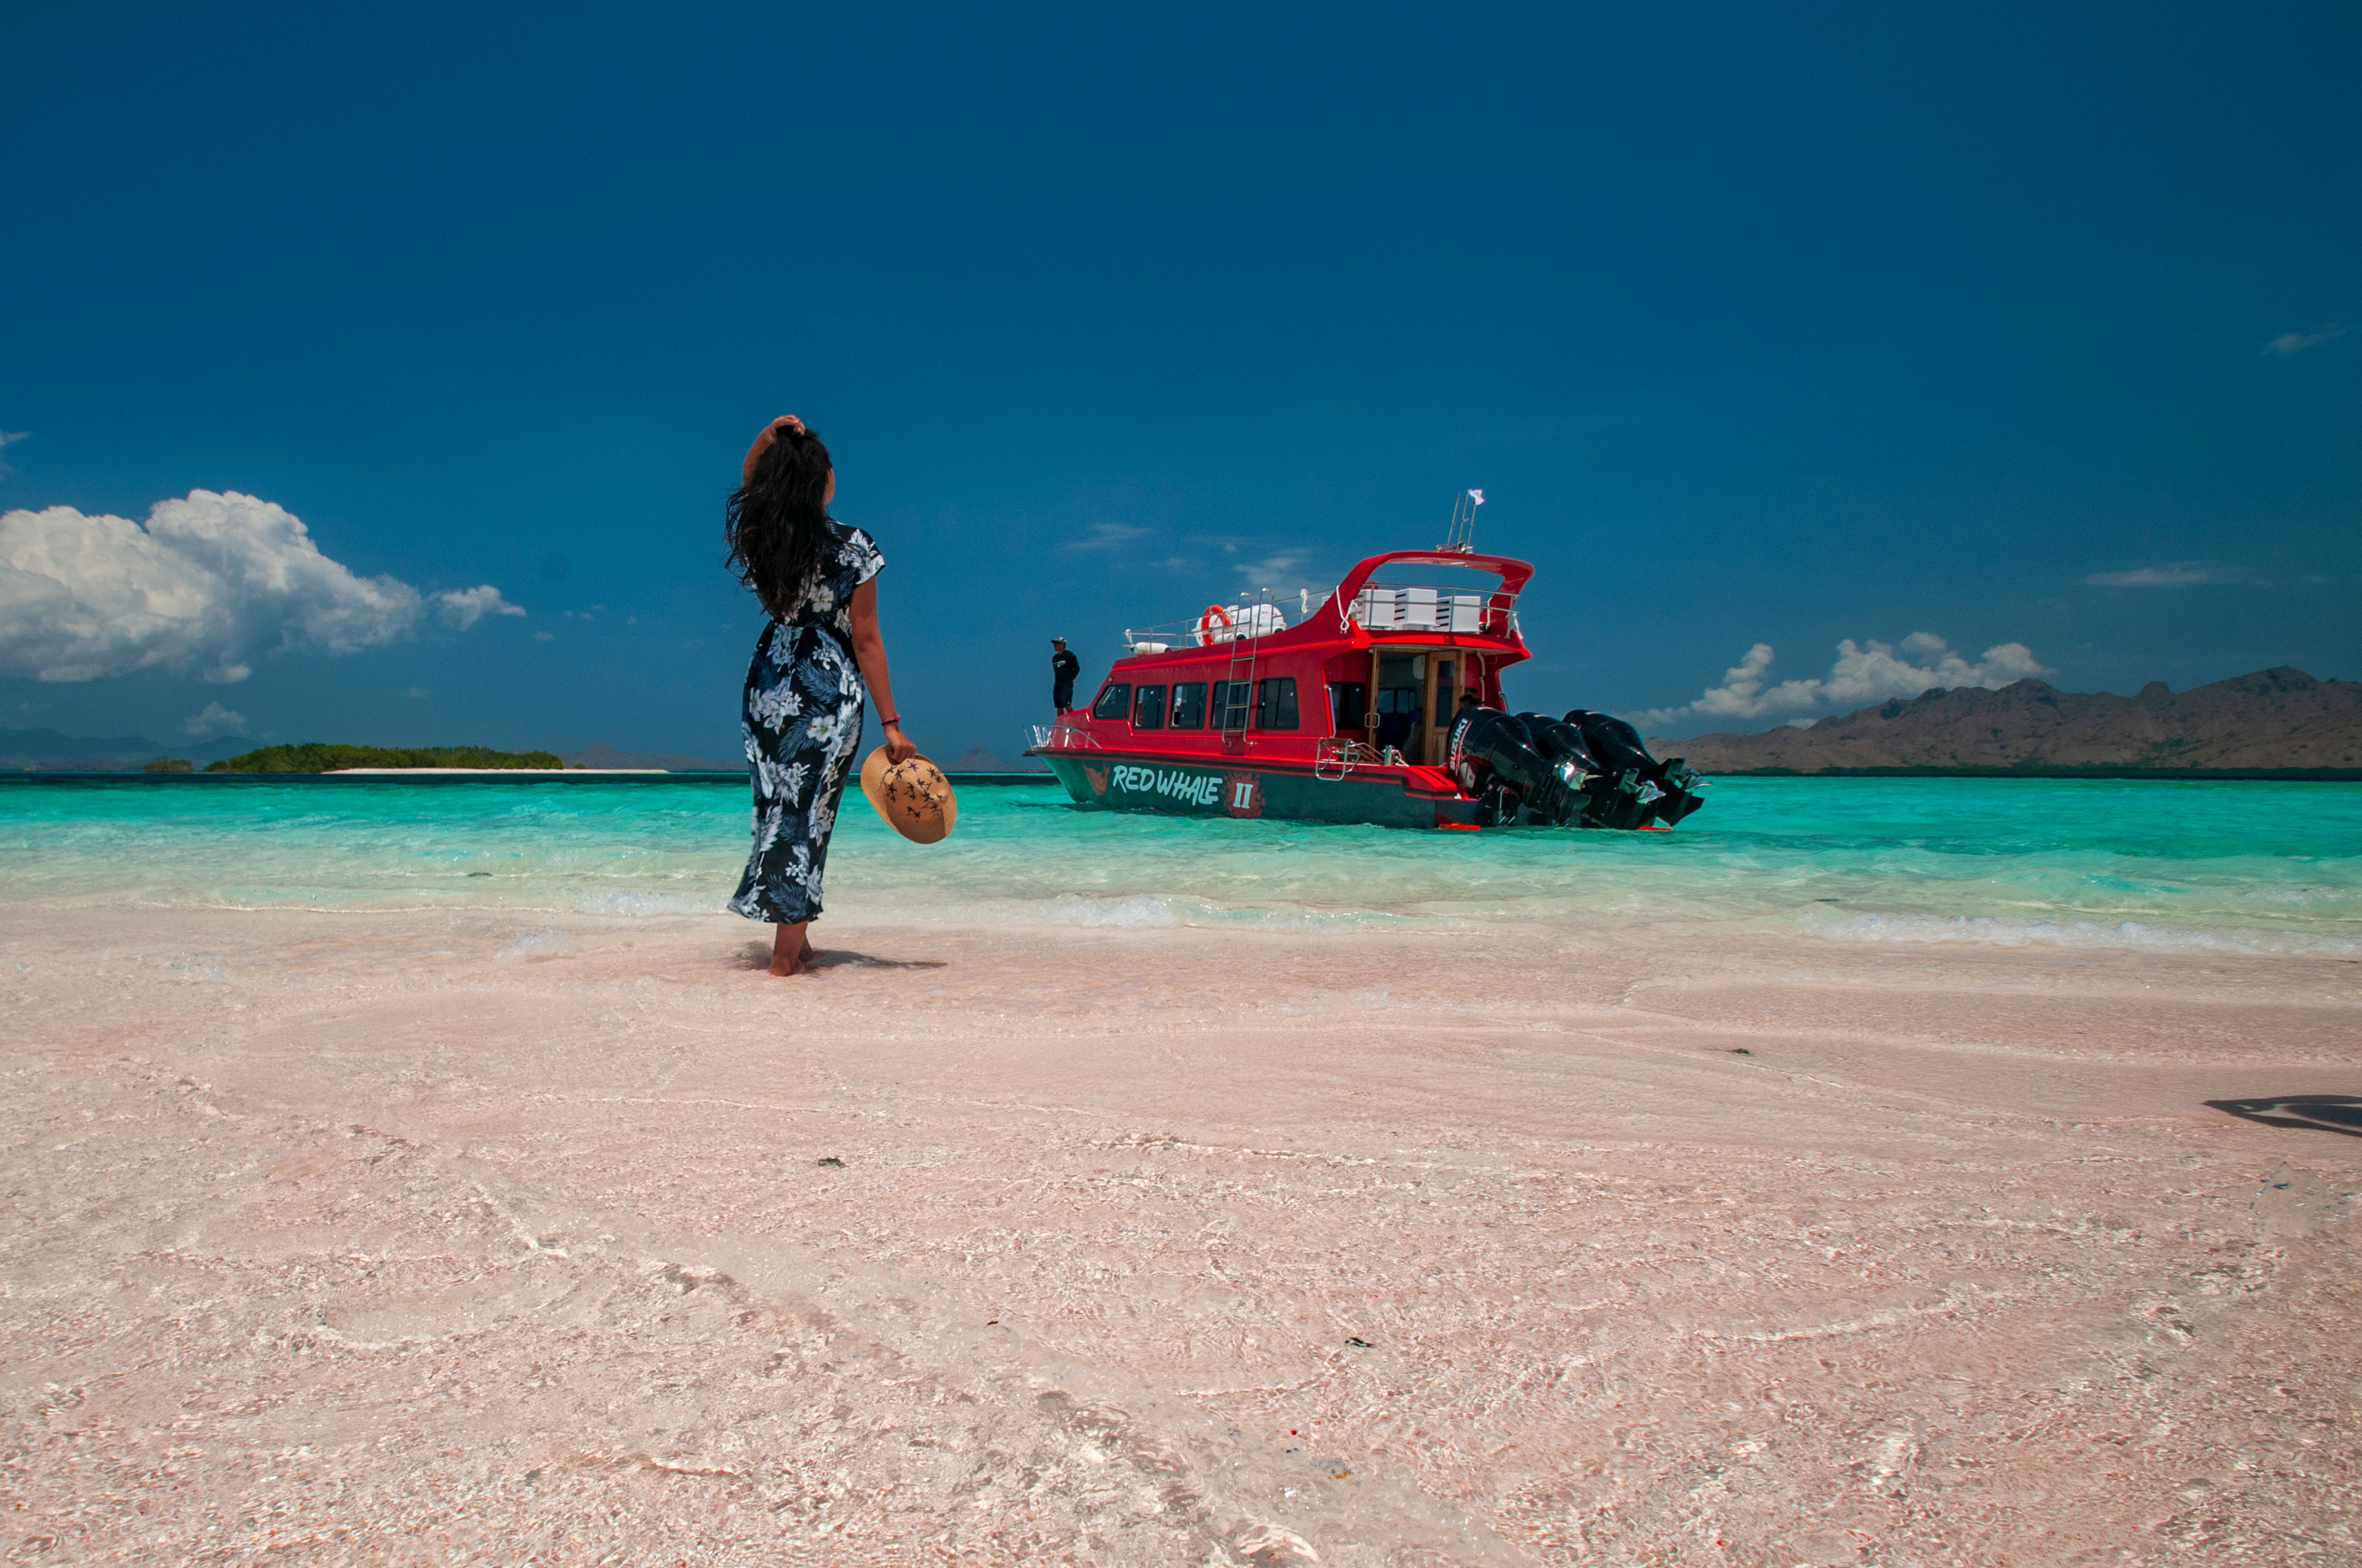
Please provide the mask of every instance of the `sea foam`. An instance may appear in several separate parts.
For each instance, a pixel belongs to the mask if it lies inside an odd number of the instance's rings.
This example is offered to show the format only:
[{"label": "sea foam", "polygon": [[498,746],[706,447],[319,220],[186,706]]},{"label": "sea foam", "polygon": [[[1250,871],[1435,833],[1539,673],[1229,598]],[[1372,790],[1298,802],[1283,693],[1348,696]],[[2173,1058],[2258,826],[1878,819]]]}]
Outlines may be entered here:
[{"label": "sea foam", "polygon": [[1400,917],[1379,912],[1229,906],[1200,899],[1145,894],[1104,898],[1067,895],[1051,901],[1040,913],[1047,923],[1091,928],[1144,930],[1195,926],[1303,932],[1355,928],[1378,923],[1402,923]]},{"label": "sea foam", "polygon": [[518,933],[494,953],[495,958],[513,959],[568,955],[572,952],[571,944],[565,932],[553,927],[542,927]]},{"label": "sea foam", "polygon": [[1963,943],[2014,947],[2042,945],[2072,948],[2241,955],[2295,955],[2340,957],[2362,957],[2362,939],[2247,928],[2175,929],[2132,921],[2107,922],[1983,916],[1938,917],[1864,913],[1838,919],[1809,914],[1802,923],[1808,933],[1834,940],[1911,944]]}]

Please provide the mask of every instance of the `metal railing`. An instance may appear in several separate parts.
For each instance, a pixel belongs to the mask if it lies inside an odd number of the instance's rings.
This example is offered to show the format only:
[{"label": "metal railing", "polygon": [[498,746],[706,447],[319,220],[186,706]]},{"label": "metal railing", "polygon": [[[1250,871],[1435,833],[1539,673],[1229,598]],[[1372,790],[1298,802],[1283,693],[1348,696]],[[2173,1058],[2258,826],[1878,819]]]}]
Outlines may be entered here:
[{"label": "metal railing", "polygon": [[1303,624],[1334,593],[1334,588],[1317,593],[1308,588],[1292,596],[1278,596],[1264,589],[1234,603],[1209,605],[1197,615],[1125,630],[1122,636],[1130,654],[1151,653],[1259,639]]},{"label": "metal railing", "polygon": [[1100,744],[1090,733],[1066,719],[1063,718],[1049,725],[1035,724],[1030,726],[1033,738],[1033,748],[1078,747],[1099,748]]},{"label": "metal railing", "polygon": [[1360,741],[1339,736],[1319,739],[1315,743],[1314,777],[1322,781],[1341,781],[1360,766],[1381,764],[1385,759],[1380,748]]},{"label": "metal railing", "polygon": [[1515,594],[1505,590],[1484,592],[1422,585],[1370,583],[1362,588],[1345,612],[1372,633],[1415,632],[1473,635],[1507,635],[1516,632]]},{"label": "metal railing", "polygon": [[[1349,618],[1374,633],[1423,632],[1504,636],[1517,634],[1516,593],[1500,589],[1486,592],[1422,584],[1366,584],[1348,605],[1338,607],[1338,630],[1346,631]],[[1267,590],[1234,603],[1209,606],[1197,615],[1123,630],[1127,654],[1135,655],[1256,640],[1304,624],[1334,604],[1336,588],[1322,591],[1300,590],[1296,596],[1275,596]]]}]

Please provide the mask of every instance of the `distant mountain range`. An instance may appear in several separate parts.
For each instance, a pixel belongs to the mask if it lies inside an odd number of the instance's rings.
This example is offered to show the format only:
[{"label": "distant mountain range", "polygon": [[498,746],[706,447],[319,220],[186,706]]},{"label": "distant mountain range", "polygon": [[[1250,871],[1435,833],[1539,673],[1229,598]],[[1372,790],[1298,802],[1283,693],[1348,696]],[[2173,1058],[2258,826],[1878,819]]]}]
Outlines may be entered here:
[{"label": "distant mountain range", "polygon": [[1682,756],[1704,774],[1870,768],[2332,769],[2362,771],[2362,682],[2317,679],[2291,667],[2278,667],[2175,693],[2153,681],[2134,697],[2062,691],[2034,679],[1998,689],[1939,689],[1816,722],[1808,728],[1785,727],[1757,734],[1714,734],[1687,740],[1650,739],[1648,745],[1661,756]]},{"label": "distant mountain range", "polygon": [[[2362,770],[2362,682],[2319,679],[2285,665],[2176,693],[2153,681],[2134,697],[2062,691],[2034,679],[1998,689],[1940,689],[1818,721],[1807,728],[1784,727],[1756,734],[1714,734],[1685,740],[1650,739],[1659,756],[1683,756],[1704,774],[1901,768],[1957,769]],[[234,737],[169,746],[141,736],[81,738],[45,729],[0,730],[0,770],[137,770],[157,756],[184,757],[199,767],[250,750],[252,740]],[[568,767],[745,773],[745,761],[618,750],[603,743],[561,756]],[[977,747],[947,765],[947,772],[982,772],[1037,768],[1035,758],[1009,763]]]},{"label": "distant mountain range", "polygon": [[1047,765],[1037,758],[1021,756],[1013,762],[1006,761],[982,747],[973,747],[958,758],[941,764],[946,773],[1047,772]]},{"label": "distant mountain range", "polygon": [[[743,760],[726,761],[670,755],[621,751],[602,743],[582,751],[560,754],[568,767],[609,768],[656,768],[670,771],[709,771],[746,772],[748,765]],[[942,765],[948,773],[972,772],[1032,771],[1043,767],[1030,757],[1013,765],[977,746],[955,760]]]},{"label": "distant mountain range", "polygon": [[[235,737],[170,746],[142,736],[79,737],[47,729],[0,729],[0,771],[136,771],[159,756],[187,759],[201,770],[209,763],[247,753],[257,745],[251,738]],[[580,751],[559,754],[568,767],[745,773],[748,765],[742,758],[714,759],[682,755],[625,752],[602,742]],[[1010,765],[981,748],[975,748],[945,767],[948,772],[981,772],[1038,769],[1042,765],[1030,758]]]},{"label": "distant mountain range", "polygon": [[199,767],[250,750],[256,743],[248,738],[234,737],[168,746],[143,737],[78,737],[46,729],[0,729],[0,770],[60,770],[136,771],[156,756],[172,756],[187,759]]},{"label": "distant mountain range", "polygon": [[744,773],[749,770],[743,756],[734,760],[710,759],[680,755],[621,751],[603,742],[584,750],[559,754],[567,767],[597,769],[655,769],[671,772],[712,771]]}]

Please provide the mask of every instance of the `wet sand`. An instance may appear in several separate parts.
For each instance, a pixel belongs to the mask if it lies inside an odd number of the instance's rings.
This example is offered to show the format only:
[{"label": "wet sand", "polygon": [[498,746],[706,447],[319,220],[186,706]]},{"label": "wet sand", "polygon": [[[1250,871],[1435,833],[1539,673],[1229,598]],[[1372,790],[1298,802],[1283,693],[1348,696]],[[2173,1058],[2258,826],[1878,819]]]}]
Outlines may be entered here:
[{"label": "wet sand", "polygon": [[2206,1102],[2362,1091],[2362,963],[1554,931],[982,931],[823,923],[821,977],[771,981],[754,929],[729,917],[568,922],[543,933],[490,916],[88,911],[17,905],[5,933],[6,1554],[33,1562],[2100,1563],[2362,1562],[2362,1271],[2356,1268],[2362,1137],[2241,1119]]}]

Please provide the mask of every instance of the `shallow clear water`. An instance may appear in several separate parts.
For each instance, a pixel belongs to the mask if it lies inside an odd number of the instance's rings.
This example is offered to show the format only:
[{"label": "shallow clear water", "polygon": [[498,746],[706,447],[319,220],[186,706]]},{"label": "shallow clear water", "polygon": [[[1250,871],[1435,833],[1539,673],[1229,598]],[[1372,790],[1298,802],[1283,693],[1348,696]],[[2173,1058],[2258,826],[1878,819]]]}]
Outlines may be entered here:
[{"label": "shallow clear water", "polygon": [[[1374,922],[1621,919],[1647,923],[1739,923],[1845,939],[2026,943],[2362,955],[2362,786],[2329,784],[2052,780],[1728,778],[1716,781],[1707,808],[1670,834],[1529,831],[1447,834],[1082,812],[1054,784],[965,787],[955,835],[931,848],[900,841],[858,800],[848,799],[828,867],[829,906],[838,915],[1141,927],[1248,922],[1303,929]],[[623,916],[716,911],[734,888],[745,850],[748,812],[743,786],[655,782],[30,784],[0,789],[0,869],[13,898],[191,906],[502,910],[523,914]]]}]

